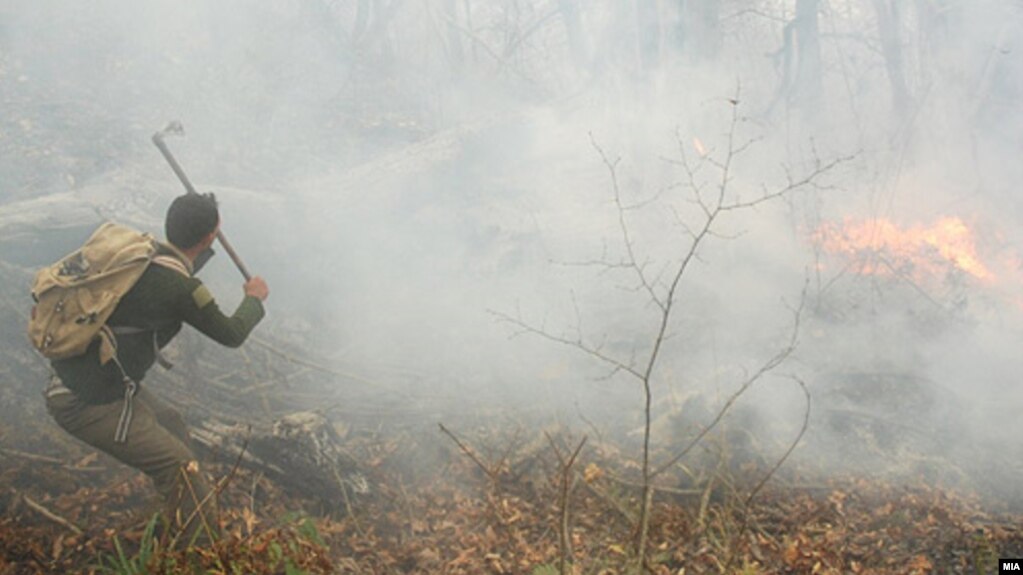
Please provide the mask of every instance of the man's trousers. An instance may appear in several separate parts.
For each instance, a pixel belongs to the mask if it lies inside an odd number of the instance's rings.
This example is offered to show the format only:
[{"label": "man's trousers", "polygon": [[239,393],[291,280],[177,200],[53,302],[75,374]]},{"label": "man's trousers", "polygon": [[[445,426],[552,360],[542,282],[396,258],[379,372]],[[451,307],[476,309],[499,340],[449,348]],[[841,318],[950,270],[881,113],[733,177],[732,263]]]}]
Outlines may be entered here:
[{"label": "man's trousers", "polygon": [[180,414],[174,409],[143,388],[135,395],[132,408],[132,418],[126,442],[115,442],[115,434],[123,407],[122,401],[100,404],[89,404],[82,401],[72,392],[58,383],[46,391],[47,409],[58,424],[76,438],[143,472],[150,477],[164,501],[172,532],[184,534],[177,540],[182,544],[188,544],[193,537],[205,541],[218,533],[215,497],[199,470],[197,461],[190,447],[190,440],[187,428]]}]

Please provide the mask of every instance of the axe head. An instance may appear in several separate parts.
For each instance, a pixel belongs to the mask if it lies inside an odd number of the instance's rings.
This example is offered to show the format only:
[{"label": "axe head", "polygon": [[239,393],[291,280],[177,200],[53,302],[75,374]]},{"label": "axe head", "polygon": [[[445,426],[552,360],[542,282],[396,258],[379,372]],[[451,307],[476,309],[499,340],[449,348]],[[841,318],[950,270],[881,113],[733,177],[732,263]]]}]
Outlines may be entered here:
[{"label": "axe head", "polygon": [[170,122],[161,130],[154,134],[154,139],[161,139],[166,135],[175,135],[179,136],[184,135],[184,128],[180,121],[175,120]]}]

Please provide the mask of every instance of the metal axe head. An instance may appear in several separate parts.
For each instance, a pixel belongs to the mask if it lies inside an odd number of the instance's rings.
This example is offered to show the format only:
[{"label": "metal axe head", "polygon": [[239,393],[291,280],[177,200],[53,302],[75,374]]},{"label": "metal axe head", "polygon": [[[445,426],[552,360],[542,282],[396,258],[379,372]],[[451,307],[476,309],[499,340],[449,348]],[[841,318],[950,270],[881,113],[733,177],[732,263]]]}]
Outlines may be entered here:
[{"label": "metal axe head", "polygon": [[161,130],[155,133],[153,137],[161,139],[166,135],[177,135],[179,136],[184,135],[184,128],[180,121],[175,120],[170,122]]}]

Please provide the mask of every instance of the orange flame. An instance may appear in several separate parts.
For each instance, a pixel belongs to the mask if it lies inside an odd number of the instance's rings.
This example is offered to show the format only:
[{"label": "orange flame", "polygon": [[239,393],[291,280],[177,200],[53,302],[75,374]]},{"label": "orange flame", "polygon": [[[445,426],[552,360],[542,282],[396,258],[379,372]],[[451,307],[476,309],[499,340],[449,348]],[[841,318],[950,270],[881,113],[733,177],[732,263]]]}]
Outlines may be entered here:
[{"label": "orange flame", "polygon": [[929,226],[900,227],[889,220],[882,218],[865,221],[844,220],[842,225],[824,224],[813,234],[813,238],[827,252],[843,255],[861,264],[860,272],[866,274],[890,274],[900,270],[908,270],[913,276],[936,275],[952,266],[984,281],[993,281],[996,277],[977,255],[976,243],[972,231],[959,217],[944,217]]}]

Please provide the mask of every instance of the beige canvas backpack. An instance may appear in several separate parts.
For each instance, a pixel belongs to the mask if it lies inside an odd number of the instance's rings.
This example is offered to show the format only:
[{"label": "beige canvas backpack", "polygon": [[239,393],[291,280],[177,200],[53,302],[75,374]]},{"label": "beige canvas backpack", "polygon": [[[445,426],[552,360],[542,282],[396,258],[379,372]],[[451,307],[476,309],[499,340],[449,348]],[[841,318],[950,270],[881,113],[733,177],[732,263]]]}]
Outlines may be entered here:
[{"label": "beige canvas backpack", "polygon": [[[147,267],[154,259],[158,244],[152,235],[109,222],[101,225],[81,247],[57,262],[38,271],[32,287],[32,295],[35,302],[28,325],[28,334],[33,346],[49,359],[61,359],[76,356],[85,352],[94,339],[101,338],[100,360],[103,365],[115,357],[116,344],[109,329],[104,329],[106,322],[123,296],[133,287]],[[187,271],[180,262],[174,260],[165,264],[179,269],[187,275]],[[173,259],[158,255],[159,259]]]}]

